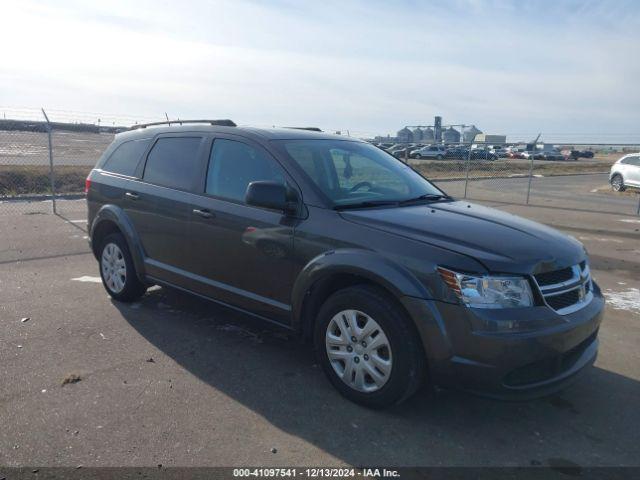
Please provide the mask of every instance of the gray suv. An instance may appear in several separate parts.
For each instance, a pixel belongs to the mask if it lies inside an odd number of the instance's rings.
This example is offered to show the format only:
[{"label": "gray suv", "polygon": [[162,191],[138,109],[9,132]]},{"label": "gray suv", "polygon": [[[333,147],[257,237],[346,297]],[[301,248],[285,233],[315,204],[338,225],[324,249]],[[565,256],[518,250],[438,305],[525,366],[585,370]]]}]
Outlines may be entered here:
[{"label": "gray suv", "polygon": [[144,125],[117,135],[88,177],[86,186],[91,243],[105,288],[116,301],[130,302],[140,297],[150,285],[157,284],[186,290],[309,339],[330,382],[347,398],[370,407],[384,407],[404,400],[424,384],[461,388],[501,398],[527,398],[557,390],[595,361],[598,344],[597,334],[604,305],[602,294],[591,276],[586,250],[578,241],[555,230],[497,210],[452,198],[404,163],[376,147],[354,139],[297,129],[238,128],[230,120],[184,122],[180,125]]}]

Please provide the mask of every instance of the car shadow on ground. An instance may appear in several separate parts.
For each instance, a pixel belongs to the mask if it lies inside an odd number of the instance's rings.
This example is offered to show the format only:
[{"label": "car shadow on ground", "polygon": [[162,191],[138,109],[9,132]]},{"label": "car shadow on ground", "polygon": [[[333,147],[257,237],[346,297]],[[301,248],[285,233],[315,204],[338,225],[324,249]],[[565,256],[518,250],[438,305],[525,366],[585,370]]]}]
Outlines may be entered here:
[{"label": "car shadow on ground", "polygon": [[380,411],[366,409],[344,399],[330,386],[316,362],[310,345],[209,302],[175,290],[162,288],[149,292],[136,305],[114,304],[135,331],[187,371],[211,387],[254,411],[276,427],[307,442],[351,465],[550,465],[561,470],[570,467],[634,464],[638,461],[633,451],[639,438],[640,410],[631,406],[640,404],[640,382],[596,367],[587,372],[565,391],[547,398],[522,403],[504,402],[481,398],[462,392],[424,389],[402,405]]}]

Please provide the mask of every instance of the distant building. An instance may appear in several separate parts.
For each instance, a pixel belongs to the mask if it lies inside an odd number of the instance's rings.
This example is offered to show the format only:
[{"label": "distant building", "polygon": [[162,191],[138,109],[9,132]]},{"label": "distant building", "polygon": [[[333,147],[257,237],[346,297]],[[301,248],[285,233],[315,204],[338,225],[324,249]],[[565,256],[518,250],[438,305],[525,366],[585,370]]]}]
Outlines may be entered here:
[{"label": "distant building", "polygon": [[452,127],[448,128],[442,132],[442,139],[444,143],[458,143],[460,142],[461,134],[457,130]]},{"label": "distant building", "polygon": [[435,141],[437,142],[441,142],[442,140],[442,117],[440,116],[435,116],[434,121],[434,131]]},{"label": "distant building", "polygon": [[435,139],[434,130],[430,127],[428,127],[423,130],[422,131],[422,141],[425,142],[433,142]]},{"label": "distant building", "polygon": [[463,142],[468,143],[472,143],[475,139],[476,135],[484,133],[474,125],[469,126],[471,127],[467,127],[463,129],[462,136]]},{"label": "distant building", "polygon": [[423,131],[419,126],[412,131],[413,137],[413,141],[416,142],[421,142],[423,139]]},{"label": "distant building", "polygon": [[409,128],[405,127],[397,132],[397,141],[400,142],[413,142],[413,134]]},{"label": "distant building", "polygon": [[478,128],[474,125],[456,124],[443,124],[441,116],[435,116],[433,126],[419,126],[405,127],[398,131],[396,137],[392,137],[388,135],[386,137],[378,136],[373,139],[378,142],[417,143],[445,143],[449,144],[460,143],[465,143],[470,144],[475,142],[493,144],[502,144],[506,143],[506,135],[495,135],[485,134]]},{"label": "distant building", "polygon": [[498,135],[479,133],[475,138],[475,142],[490,144],[502,144],[506,143],[506,135]]}]

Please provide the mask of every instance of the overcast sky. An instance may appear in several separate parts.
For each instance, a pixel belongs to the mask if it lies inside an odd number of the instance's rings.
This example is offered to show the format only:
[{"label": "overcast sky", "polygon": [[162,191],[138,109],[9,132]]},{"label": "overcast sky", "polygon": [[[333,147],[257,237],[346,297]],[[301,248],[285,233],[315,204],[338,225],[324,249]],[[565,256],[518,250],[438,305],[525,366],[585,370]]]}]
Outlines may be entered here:
[{"label": "overcast sky", "polygon": [[507,133],[512,141],[542,132],[546,139],[640,141],[640,0],[523,1],[461,0],[435,1],[247,1],[69,0],[42,2],[3,0],[0,4],[0,107],[33,107],[137,117],[178,117],[231,118],[241,125],[306,125],[345,130],[357,135],[393,133],[405,124],[430,124],[437,113],[448,123],[475,124],[487,133]]}]

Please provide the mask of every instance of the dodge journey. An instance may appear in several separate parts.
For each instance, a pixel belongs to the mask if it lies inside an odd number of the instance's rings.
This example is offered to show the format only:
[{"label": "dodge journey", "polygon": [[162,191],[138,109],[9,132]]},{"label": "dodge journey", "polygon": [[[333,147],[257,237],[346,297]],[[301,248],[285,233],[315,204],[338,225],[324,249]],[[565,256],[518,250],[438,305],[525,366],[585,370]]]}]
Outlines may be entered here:
[{"label": "dodge journey", "polygon": [[329,382],[347,399],[372,407],[383,407],[403,401],[425,384],[464,389],[499,398],[528,398],[546,394],[563,387],[596,360],[598,330],[604,306],[602,294],[591,276],[588,256],[581,242],[556,230],[525,219],[450,196],[400,160],[364,141],[302,129],[263,129],[238,127],[228,119],[141,125],[117,135],[86,180],[90,241],[106,291],[117,301],[134,302],[153,284],[179,288],[298,334],[312,345]]}]

